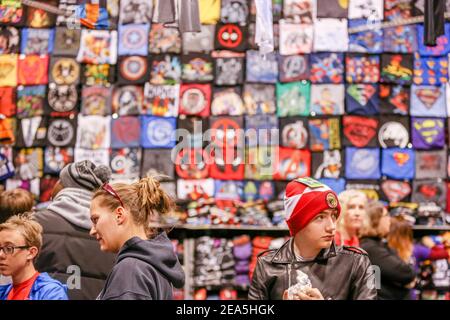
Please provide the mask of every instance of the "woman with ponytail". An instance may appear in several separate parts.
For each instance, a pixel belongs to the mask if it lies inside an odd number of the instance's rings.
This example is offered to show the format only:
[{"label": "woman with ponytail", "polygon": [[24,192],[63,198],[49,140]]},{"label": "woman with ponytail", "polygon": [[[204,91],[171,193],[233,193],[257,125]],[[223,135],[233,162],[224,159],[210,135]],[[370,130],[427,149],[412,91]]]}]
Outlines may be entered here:
[{"label": "woman with ponytail", "polygon": [[157,300],[172,299],[172,286],[179,288],[183,287],[185,276],[172,245],[165,232],[159,232],[150,225],[159,221],[161,216],[169,212],[173,206],[173,202],[170,198],[162,189],[158,180],[153,177],[146,177],[132,184],[119,183],[110,185],[106,183],[94,194],[91,204],[91,219],[93,224],[90,234],[98,240],[102,251],[117,253],[116,263],[108,277],[104,288],[97,299],[104,300]]}]

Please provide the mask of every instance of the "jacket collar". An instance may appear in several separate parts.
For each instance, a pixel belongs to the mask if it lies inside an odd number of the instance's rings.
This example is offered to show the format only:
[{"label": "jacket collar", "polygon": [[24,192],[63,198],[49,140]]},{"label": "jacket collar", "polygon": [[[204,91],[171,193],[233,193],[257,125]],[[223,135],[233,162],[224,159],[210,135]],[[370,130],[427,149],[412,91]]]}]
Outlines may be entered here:
[{"label": "jacket collar", "polygon": [[[299,261],[297,261],[294,253],[294,238],[292,237],[282,245],[275,253],[271,261],[272,263],[285,264],[295,263]],[[334,241],[333,241],[329,249],[322,249],[313,261],[316,262],[325,261],[329,258],[336,256],[336,247]]]}]

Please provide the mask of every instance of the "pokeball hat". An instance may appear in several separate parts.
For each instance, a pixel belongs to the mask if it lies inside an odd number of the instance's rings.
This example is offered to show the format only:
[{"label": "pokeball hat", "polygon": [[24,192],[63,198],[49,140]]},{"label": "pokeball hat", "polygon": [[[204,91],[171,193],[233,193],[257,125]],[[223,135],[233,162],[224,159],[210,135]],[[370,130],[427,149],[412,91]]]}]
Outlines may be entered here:
[{"label": "pokeball hat", "polygon": [[299,178],[292,181],[287,185],[284,200],[286,215],[286,219],[290,232],[291,236],[295,236],[295,234],[306,226],[316,216],[320,213],[328,209],[336,209],[339,216],[341,208],[340,206],[337,195],[327,186],[311,178]]}]

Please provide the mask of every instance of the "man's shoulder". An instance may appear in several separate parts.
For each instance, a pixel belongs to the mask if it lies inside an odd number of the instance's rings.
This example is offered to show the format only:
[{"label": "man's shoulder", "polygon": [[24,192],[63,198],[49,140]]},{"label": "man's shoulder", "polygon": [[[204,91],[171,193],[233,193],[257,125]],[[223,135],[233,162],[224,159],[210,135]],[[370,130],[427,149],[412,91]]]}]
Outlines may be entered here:
[{"label": "man's shoulder", "polygon": [[337,251],[338,254],[354,256],[368,256],[368,253],[363,249],[359,247],[343,245],[343,246],[338,247],[336,251]]},{"label": "man's shoulder", "polygon": [[261,252],[257,255],[259,261],[260,260],[271,261],[272,259],[275,255],[278,250],[279,249],[268,249]]}]

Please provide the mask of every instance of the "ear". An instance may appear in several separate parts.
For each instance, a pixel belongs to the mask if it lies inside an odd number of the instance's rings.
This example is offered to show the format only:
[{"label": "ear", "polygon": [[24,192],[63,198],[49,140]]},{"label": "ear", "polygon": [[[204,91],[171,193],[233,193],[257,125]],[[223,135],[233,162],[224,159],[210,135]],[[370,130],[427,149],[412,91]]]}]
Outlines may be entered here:
[{"label": "ear", "polygon": [[127,220],[128,213],[123,207],[119,206],[115,211],[115,218],[117,225],[121,225],[125,223]]},{"label": "ear", "polygon": [[38,254],[38,248],[36,247],[31,247],[27,250],[29,250],[29,252],[27,256],[27,260],[31,260],[31,261],[35,259]]}]

